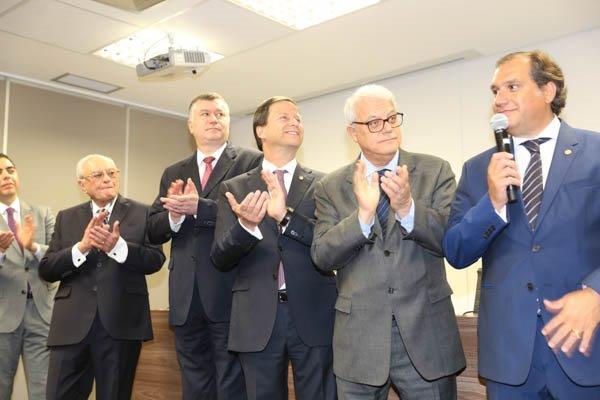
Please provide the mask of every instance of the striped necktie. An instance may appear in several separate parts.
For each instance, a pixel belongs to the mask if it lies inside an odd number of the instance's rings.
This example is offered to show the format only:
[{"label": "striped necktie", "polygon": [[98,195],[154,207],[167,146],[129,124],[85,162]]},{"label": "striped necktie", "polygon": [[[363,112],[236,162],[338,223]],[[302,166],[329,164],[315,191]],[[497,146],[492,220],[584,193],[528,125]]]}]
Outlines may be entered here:
[{"label": "striped necktie", "polygon": [[530,226],[532,230],[536,228],[536,221],[539,213],[543,192],[543,186],[542,163],[540,153],[540,145],[550,139],[546,137],[524,142],[521,144],[531,153],[531,158],[525,172],[522,189],[524,209]]},{"label": "striped necktie", "polygon": [[[376,213],[380,223],[382,230],[383,238],[385,238],[387,231],[387,224],[389,212],[390,203],[389,202],[389,198],[385,192],[381,188],[379,185],[380,195],[378,204],[376,209]],[[379,175],[381,182],[381,177],[384,176],[385,172],[390,171],[389,169],[384,169],[376,171]]]}]

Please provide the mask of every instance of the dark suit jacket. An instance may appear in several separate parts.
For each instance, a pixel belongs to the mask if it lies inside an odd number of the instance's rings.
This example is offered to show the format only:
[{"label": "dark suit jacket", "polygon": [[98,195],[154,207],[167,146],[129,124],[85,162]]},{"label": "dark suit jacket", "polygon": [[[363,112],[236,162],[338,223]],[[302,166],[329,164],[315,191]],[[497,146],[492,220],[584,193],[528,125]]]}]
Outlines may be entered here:
[{"label": "dark suit jacket", "polygon": [[399,163],[407,165],[412,196],[415,204],[414,227],[409,234],[395,218],[395,213],[390,212],[385,240],[376,217],[370,237],[366,238],[362,232],[358,217],[358,204],[353,191],[353,163],[333,172],[317,184],[315,191],[317,221],[312,250],[313,259],[322,270],[337,270],[339,294],[335,307],[336,311],[333,345],[334,355],[334,374],[349,381],[378,386],[385,384],[389,377],[392,331],[392,314],[396,317],[399,330],[413,365],[425,379],[431,380],[456,373],[466,365],[450,295],[452,291],[446,280],[441,243],[455,185],[454,176],[447,162],[436,157],[400,150]]},{"label": "dark suit jacket", "polygon": [[231,307],[231,289],[235,276],[217,271],[210,260],[210,250],[213,240],[217,210],[216,201],[218,192],[217,187],[224,180],[234,177],[259,165],[262,159],[262,154],[251,150],[237,148],[228,144],[215,166],[206,187],[200,194],[197,217],[187,215],[177,234],[171,231],[167,212],[159,199],[166,196],[170,183],[178,179],[185,181],[190,177],[200,192],[201,188],[196,153],[190,157],[171,166],[165,170],[161,179],[159,193],[152,206],[149,224],[149,236],[152,243],[161,244],[172,238],[169,265],[169,321],[171,325],[183,325],[187,318],[193,294],[194,280],[196,278],[203,307],[209,319],[214,322],[228,321]]},{"label": "dark suit jacket", "polygon": [[290,311],[300,337],[307,346],[326,346],[331,345],[336,291],[334,274],[319,271],[310,259],[310,247],[313,236],[315,207],[313,193],[316,181],[323,175],[297,165],[287,199],[287,205],[295,210],[285,232],[281,235],[275,220],[266,216],[259,226],[263,239],[259,240],[242,228],[223,193],[230,191],[240,202],[250,191],[267,189],[260,175],[261,167],[221,184],[218,206],[218,218],[212,255],[215,266],[226,272],[236,267],[236,279],[233,288],[233,299],[229,341],[229,350],[244,352],[260,351],[264,349],[270,337],[274,325],[278,301],[277,273],[280,261],[283,260]]},{"label": "dark suit jacket", "polygon": [[89,253],[85,262],[78,268],[73,265],[71,249],[80,240],[92,216],[91,202],[87,202],[59,212],[57,216],[54,232],[48,249],[39,266],[40,277],[49,282],[61,281],[56,295],[48,340],[48,346],[75,344],[80,342],[87,335],[97,311],[104,329],[115,339],[132,340],[152,340],[152,333],[147,288],[145,275],[154,273],[160,269],[165,259],[160,247],[150,245],[147,236],[147,220],[150,208],[132,200],[118,196],[108,222],[120,221],[120,236],[127,242],[128,254],[125,262],[121,265],[101,251],[94,250]]},{"label": "dark suit jacket", "polygon": [[[478,333],[479,343],[479,372],[482,376],[499,382],[516,385],[524,382],[530,369],[537,321],[537,298],[554,300],[586,284],[600,292],[600,134],[576,129],[562,122],[551,166],[545,187],[536,229],[531,232],[524,211],[522,199],[507,206],[508,225],[495,213],[487,192],[487,168],[494,149],[481,153],[465,163],[450,217],[444,243],[446,257],[454,267],[464,268],[483,256],[483,269]],[[593,344],[592,355],[588,358],[578,353],[570,358],[560,353],[557,358],[565,372],[572,380],[581,385],[600,385],[600,339],[597,334]],[[542,316],[546,324],[552,317],[542,306]]]}]

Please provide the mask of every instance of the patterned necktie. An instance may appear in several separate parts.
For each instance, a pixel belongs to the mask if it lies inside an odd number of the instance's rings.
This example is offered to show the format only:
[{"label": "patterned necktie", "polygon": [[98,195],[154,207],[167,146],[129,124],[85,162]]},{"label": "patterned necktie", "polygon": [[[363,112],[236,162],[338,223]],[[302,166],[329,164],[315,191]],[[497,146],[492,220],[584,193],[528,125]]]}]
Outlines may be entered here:
[{"label": "patterned necktie", "polygon": [[19,240],[17,234],[16,222],[14,217],[14,213],[15,211],[13,208],[9,207],[6,209],[7,217],[7,223],[14,236],[14,237],[18,244],[20,249],[22,253],[23,252],[23,248],[22,244]]},{"label": "patterned necktie", "polygon": [[204,157],[203,161],[205,165],[205,169],[201,182],[202,189],[204,189],[213,170],[212,162],[215,160],[215,157],[209,156],[211,157]]},{"label": "patterned necktie", "polygon": [[538,138],[540,139],[531,140],[521,143],[531,153],[531,158],[525,172],[522,189],[524,209],[529,223],[532,230],[536,227],[536,220],[538,216],[543,194],[543,185],[542,164],[539,146],[550,138]]},{"label": "patterned necktie", "polygon": [[[379,185],[380,195],[378,204],[376,209],[376,213],[380,223],[382,230],[383,238],[385,238],[387,231],[387,224],[390,204],[389,203],[389,198],[381,188]],[[389,169],[383,169],[376,172],[379,174],[380,179],[384,176],[385,172],[390,171]]]},{"label": "patterned necktie", "polygon": [[[103,221],[103,224],[108,225],[109,218],[109,214],[108,213]],[[98,215],[104,212],[107,212],[106,208],[101,208],[97,210],[97,213]]]},{"label": "patterned necktie", "polygon": [[[274,170],[273,173],[277,178],[280,186],[284,194],[284,196],[287,200],[287,191],[285,185],[284,178],[284,174],[288,172],[285,170]],[[285,276],[283,267],[283,263],[284,262],[280,261],[278,272],[278,289],[281,288],[285,285]]]}]

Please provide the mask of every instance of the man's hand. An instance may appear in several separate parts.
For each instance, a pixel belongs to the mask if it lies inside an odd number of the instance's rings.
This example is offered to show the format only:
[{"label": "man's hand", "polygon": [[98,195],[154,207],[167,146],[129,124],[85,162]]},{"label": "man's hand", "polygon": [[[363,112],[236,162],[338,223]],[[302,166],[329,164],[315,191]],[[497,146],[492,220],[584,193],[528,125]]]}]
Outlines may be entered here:
[{"label": "man's hand", "polygon": [[91,228],[90,236],[92,240],[93,246],[97,248],[105,253],[109,253],[115,246],[120,237],[120,225],[119,221],[115,221],[113,224],[112,230],[109,229],[109,225],[105,224],[100,224],[95,226]]},{"label": "man's hand", "polygon": [[409,213],[412,204],[412,200],[410,188],[409,177],[407,167],[405,165],[396,168],[396,172],[386,171],[384,175],[381,179],[381,187],[390,199],[390,207],[403,218]]},{"label": "man's hand", "polygon": [[377,172],[373,172],[369,180],[365,176],[365,165],[362,160],[358,160],[355,166],[353,177],[353,190],[359,206],[358,216],[360,221],[365,224],[370,224],[374,219],[380,195],[379,184],[379,176]]},{"label": "man's hand", "polygon": [[104,220],[108,217],[108,212],[104,211],[93,217],[88,224],[85,230],[82,238],[78,244],[78,248],[81,253],[84,254],[90,251],[94,247],[94,242],[91,235],[93,228],[99,225],[102,225]]},{"label": "man's hand", "polygon": [[495,210],[499,212],[509,201],[506,193],[508,185],[521,186],[521,179],[517,165],[512,154],[505,152],[497,152],[492,155],[490,162],[488,166],[487,175],[488,191],[491,202]]},{"label": "man's hand", "polygon": [[556,315],[542,328],[542,333],[548,341],[548,345],[556,352],[561,351],[569,356],[572,355],[576,345],[579,344],[578,351],[585,355],[590,356],[592,350],[591,345],[600,324],[600,295],[594,290],[590,288],[586,288],[568,293],[559,299],[554,301],[544,300],[544,304],[547,310]]},{"label": "man's hand", "polygon": [[36,250],[34,241],[35,235],[35,231],[36,227],[33,221],[33,217],[30,213],[24,216],[24,220],[22,225],[17,223],[16,225],[17,237],[18,242],[26,249],[32,253],[35,253],[35,249]]},{"label": "man's hand", "polygon": [[267,192],[262,192],[258,190],[257,191],[249,193],[241,203],[238,203],[232,193],[228,192],[225,194],[233,211],[237,216],[241,224],[248,230],[254,230],[263,219],[266,213],[268,200],[269,196]]},{"label": "man's hand", "polygon": [[267,203],[267,213],[271,218],[275,219],[278,223],[282,221],[286,214],[286,196],[276,176],[271,172],[264,170],[261,173],[261,177],[266,184],[270,198]]},{"label": "man's hand", "polygon": [[14,239],[14,236],[12,232],[8,231],[0,231],[0,252],[5,253],[11,244]]},{"label": "man's hand", "polygon": [[183,215],[196,215],[198,207],[199,195],[195,185],[189,177],[184,189],[183,187],[183,183],[180,179],[172,183],[168,191],[167,196],[160,199],[163,204],[164,208],[170,212],[172,219],[177,220]]}]

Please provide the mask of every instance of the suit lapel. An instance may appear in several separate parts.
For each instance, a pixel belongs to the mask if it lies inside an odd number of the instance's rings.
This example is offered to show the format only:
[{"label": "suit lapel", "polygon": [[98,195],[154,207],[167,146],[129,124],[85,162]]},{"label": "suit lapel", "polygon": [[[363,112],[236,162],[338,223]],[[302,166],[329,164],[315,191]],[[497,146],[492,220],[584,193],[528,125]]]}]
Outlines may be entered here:
[{"label": "suit lapel", "polygon": [[122,222],[128,211],[130,203],[127,199],[119,195],[115,202],[110,216],[109,217],[109,225],[112,226],[116,220]]},{"label": "suit lapel", "polygon": [[[10,228],[6,220],[3,216],[0,216],[0,230],[8,232],[11,232]],[[22,252],[18,243],[15,237],[11,243],[9,249],[11,246],[19,256],[23,256],[23,252]],[[25,203],[19,199],[20,205],[20,220],[16,223],[22,224],[22,220],[26,207]]]},{"label": "suit lapel", "polygon": [[188,178],[191,178],[199,192],[202,190],[200,183],[199,171],[197,161],[197,153],[194,153],[191,157],[186,160],[182,166],[180,172],[180,177],[184,182],[184,186]]},{"label": "suit lapel", "polygon": [[540,211],[536,225],[539,228],[558,191],[572,163],[577,156],[578,152],[581,148],[579,144],[580,138],[570,126],[562,121],[555,149],[543,194]]},{"label": "suit lapel", "polygon": [[232,166],[237,155],[236,151],[231,145],[227,144],[227,145],[216,164],[210,176],[206,186],[202,191],[201,196],[207,198],[212,191],[223,179],[226,175],[229,170]]},{"label": "suit lapel", "polygon": [[314,175],[312,175],[312,171],[305,169],[299,164],[298,164],[295,170],[290,187],[290,191],[288,194],[286,204],[290,207],[296,209],[304,197],[305,194],[311,185],[314,179]]}]

